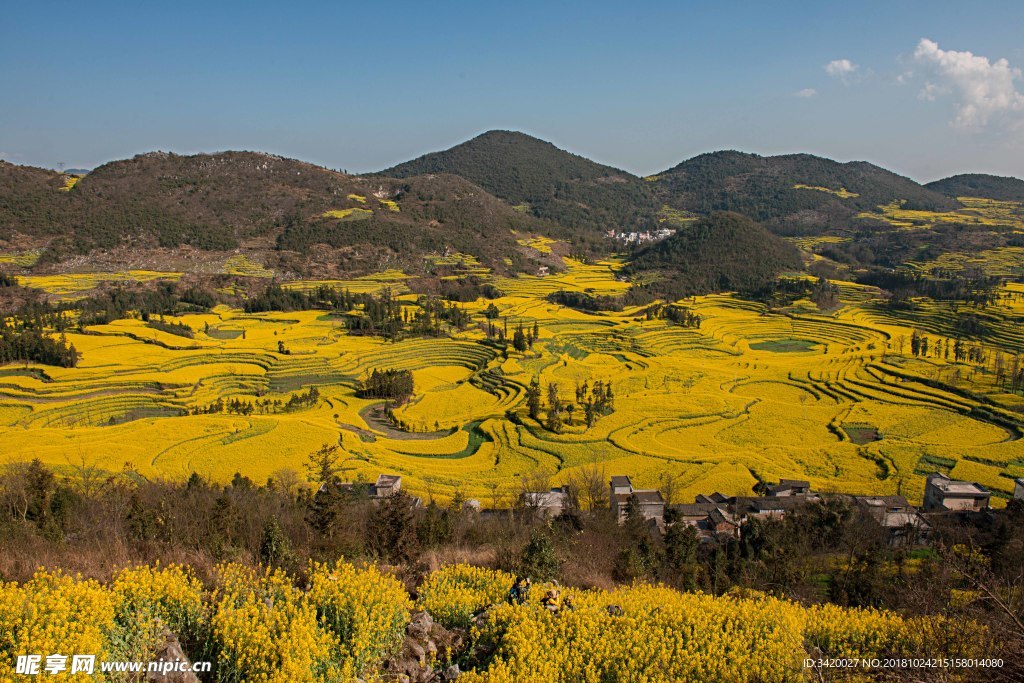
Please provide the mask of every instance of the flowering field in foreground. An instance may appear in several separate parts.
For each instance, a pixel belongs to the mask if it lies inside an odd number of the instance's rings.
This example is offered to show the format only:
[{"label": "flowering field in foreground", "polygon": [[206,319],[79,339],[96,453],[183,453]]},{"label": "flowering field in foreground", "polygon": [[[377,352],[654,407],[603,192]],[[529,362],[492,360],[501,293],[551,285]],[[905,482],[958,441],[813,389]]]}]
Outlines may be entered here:
[{"label": "flowering field in foreground", "polygon": [[[469,650],[454,656],[470,669],[461,679],[473,683],[508,681],[809,681],[801,663],[806,656],[865,657],[904,656],[979,656],[985,654],[986,628],[972,623],[955,623],[937,618],[904,618],[891,612],[803,605],[753,592],[719,597],[642,584],[609,591],[564,589],[574,607],[552,615],[537,602],[547,586],[535,585],[525,606],[505,605],[504,597],[513,578],[509,573],[457,564],[433,572],[420,584],[418,609],[425,609],[447,627],[468,629]],[[360,568],[340,562],[309,565],[300,580],[280,570],[258,570],[234,564],[219,565],[212,585],[203,586],[188,568],[178,566],[125,568],[106,587],[94,581],[41,570],[26,584],[0,583],[0,681],[13,681],[13,662],[20,653],[88,653],[103,659],[144,660],[154,656],[163,627],[177,634],[193,660],[213,662],[213,677],[219,681],[381,681],[383,661],[397,650],[414,606],[399,580],[375,568]]]},{"label": "flowering field in foreground", "polygon": [[[19,654],[90,654],[107,661],[149,661],[161,647],[164,628],[177,635],[193,661],[212,661],[214,680],[281,682],[354,680],[357,676],[375,678],[380,662],[398,646],[412,606],[400,581],[371,567],[361,569],[342,562],[330,565],[316,563],[307,568],[302,589],[296,586],[296,578],[279,571],[261,571],[233,564],[220,565],[213,585],[203,586],[188,568],[178,566],[126,568],[105,587],[95,581],[41,570],[26,584],[0,583],[0,682],[15,681],[14,665]],[[98,672],[92,676],[62,675],[54,680],[105,680]]]}]

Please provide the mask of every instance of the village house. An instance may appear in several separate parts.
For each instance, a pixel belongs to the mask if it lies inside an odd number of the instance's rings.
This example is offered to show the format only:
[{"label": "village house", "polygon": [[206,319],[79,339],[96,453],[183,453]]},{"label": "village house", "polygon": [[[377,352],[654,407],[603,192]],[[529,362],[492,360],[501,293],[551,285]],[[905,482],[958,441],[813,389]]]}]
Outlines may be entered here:
[{"label": "village house", "polygon": [[709,496],[699,495],[694,503],[675,505],[671,508],[674,514],[675,522],[692,526],[697,530],[698,536],[703,543],[713,541],[723,536],[739,538],[739,524],[732,514],[727,503],[729,499],[719,494],[711,494],[715,496],[721,496],[724,500],[716,501],[711,501]]},{"label": "village house", "polygon": [[778,484],[767,486],[767,495],[773,497],[781,497],[804,496],[812,495],[809,482],[804,480],[781,479]]},{"label": "village house", "polygon": [[739,537],[741,524],[749,519],[778,520],[797,507],[822,500],[818,494],[810,490],[810,485],[808,481],[783,479],[779,483],[765,487],[768,496],[727,496],[719,492],[697,495],[693,504],[675,505],[671,508],[677,521],[694,526],[703,541],[711,541],[724,536]]},{"label": "village house", "polygon": [[[354,494],[362,493],[368,496],[372,501],[379,501],[397,494],[401,491],[402,476],[389,474],[380,474],[373,485],[350,482],[337,482],[331,485],[334,491],[339,493]],[[319,494],[327,492],[329,484],[323,483],[316,492]],[[414,505],[418,507],[421,503],[420,498],[413,498]]]},{"label": "village house", "polygon": [[927,541],[931,534],[931,527],[913,506],[902,496],[855,496],[854,500],[857,506],[871,519],[878,523],[887,532],[889,546],[899,547],[917,545]]},{"label": "village house", "polygon": [[942,472],[935,472],[927,476],[924,499],[924,510],[928,512],[947,511],[984,511],[989,507],[990,491],[979,484],[972,482],[953,480]]},{"label": "village house", "polygon": [[532,492],[525,492],[520,495],[520,504],[524,509],[531,510],[541,519],[550,519],[556,517],[569,508],[569,496],[566,487],[552,488],[548,491]]},{"label": "village house", "polygon": [[374,487],[374,493],[377,498],[382,498],[391,496],[397,494],[401,489],[401,476],[385,474],[380,474]]},{"label": "village house", "polygon": [[620,524],[625,521],[625,516],[631,500],[635,498],[643,518],[647,520],[652,520],[661,528],[664,523],[665,502],[660,492],[656,490],[635,490],[628,476],[612,476],[610,483],[610,509]]},{"label": "village house", "polygon": [[772,496],[742,497],[735,497],[732,501],[731,507],[734,517],[741,521],[751,518],[760,519],[781,519],[790,511],[799,506],[818,500],[818,498],[811,499],[805,496],[787,496],[778,497]]},{"label": "village house", "polygon": [[1024,500],[1024,478],[1018,478],[1014,480],[1015,487],[1013,495],[1014,499],[1019,500]]},{"label": "village house", "polygon": [[612,476],[610,480],[610,493],[613,500],[616,495],[623,494],[627,494],[633,492],[633,487],[630,478],[627,476],[620,475],[618,476]]}]

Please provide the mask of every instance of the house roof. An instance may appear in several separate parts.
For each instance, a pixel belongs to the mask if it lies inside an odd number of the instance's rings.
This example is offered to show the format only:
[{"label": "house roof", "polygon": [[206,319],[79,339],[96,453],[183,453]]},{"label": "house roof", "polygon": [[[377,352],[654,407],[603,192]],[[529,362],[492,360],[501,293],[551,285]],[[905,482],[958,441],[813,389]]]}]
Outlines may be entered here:
[{"label": "house roof", "polygon": [[376,487],[391,487],[401,483],[401,476],[397,475],[384,474],[380,474],[376,482]]},{"label": "house roof", "polygon": [[700,494],[696,496],[695,503],[711,503],[716,504],[728,502],[731,498],[719,492],[715,492],[709,495]]},{"label": "house roof", "polygon": [[631,487],[631,482],[629,477],[624,475],[618,475],[612,476],[610,482],[613,487]]},{"label": "house roof", "polygon": [[938,489],[944,494],[951,497],[986,498],[990,496],[990,492],[984,487],[977,483],[958,480],[953,480],[943,473],[937,472],[928,476],[927,481],[928,485],[933,486]]},{"label": "house roof", "polygon": [[716,526],[720,524],[727,523],[735,526],[736,524],[733,518],[720,508],[714,508],[707,517]]},{"label": "house roof", "polygon": [[718,506],[714,503],[710,502],[699,502],[688,504],[679,504],[671,506],[671,509],[675,511],[682,517],[705,517],[711,513]]},{"label": "house roof", "polygon": [[913,509],[905,497],[894,495],[892,496],[855,496],[854,498],[857,502],[871,507],[902,508],[908,508]]},{"label": "house roof", "polygon": [[561,489],[554,489],[544,492],[524,492],[521,497],[527,504],[542,508],[551,507],[564,507],[566,497],[566,493]]},{"label": "house roof", "polygon": [[660,492],[656,490],[635,490],[631,493],[625,493],[615,494],[614,498],[616,503],[620,505],[628,505],[631,497],[635,496],[640,504],[665,504]]},{"label": "house roof", "polygon": [[738,514],[755,512],[784,511],[804,504],[808,501],[805,497],[782,498],[769,497],[736,497],[734,500],[734,508]]},{"label": "house roof", "polygon": [[778,484],[767,486],[767,490],[772,493],[802,488],[810,490],[810,482],[803,480],[781,479]]},{"label": "house roof", "polygon": [[916,511],[902,511],[900,512],[886,512],[880,521],[883,526],[890,528],[899,528],[909,526],[916,526],[924,528],[930,527]]}]

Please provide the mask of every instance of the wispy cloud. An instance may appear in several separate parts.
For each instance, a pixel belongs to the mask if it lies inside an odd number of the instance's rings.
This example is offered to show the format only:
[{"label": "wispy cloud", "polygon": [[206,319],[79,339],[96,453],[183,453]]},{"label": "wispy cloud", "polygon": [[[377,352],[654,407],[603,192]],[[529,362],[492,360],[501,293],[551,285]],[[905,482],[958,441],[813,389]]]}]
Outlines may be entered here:
[{"label": "wispy cloud", "polygon": [[817,96],[817,90],[814,88],[804,88],[793,93],[795,97],[802,98],[811,98]]},{"label": "wispy cloud", "polygon": [[857,72],[859,66],[848,59],[833,60],[824,65],[825,72],[830,76],[838,79],[845,83]]},{"label": "wispy cloud", "polygon": [[914,60],[924,67],[929,78],[920,94],[922,98],[931,101],[948,96],[953,98],[957,110],[952,126],[967,129],[980,129],[992,122],[1004,122],[1016,127],[1024,123],[1024,95],[1016,89],[1015,81],[1022,79],[1022,70],[1011,66],[1005,58],[992,62],[988,58],[965,51],[944,50],[933,40],[921,39],[914,53]]}]

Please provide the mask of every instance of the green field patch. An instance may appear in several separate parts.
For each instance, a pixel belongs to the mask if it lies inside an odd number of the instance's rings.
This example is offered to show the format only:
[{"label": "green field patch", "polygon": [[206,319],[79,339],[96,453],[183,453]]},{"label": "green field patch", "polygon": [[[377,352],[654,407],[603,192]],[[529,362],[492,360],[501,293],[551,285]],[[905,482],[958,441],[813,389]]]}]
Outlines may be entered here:
[{"label": "green field patch", "polygon": [[352,378],[344,374],[330,371],[324,373],[282,374],[270,374],[268,387],[271,392],[278,393],[286,393],[301,390],[313,385],[322,386],[351,383]]},{"label": "green field patch", "polygon": [[153,418],[178,417],[184,415],[183,409],[169,406],[155,406],[151,407],[144,407],[131,409],[119,415],[113,415],[107,419],[106,424],[112,426],[134,421]]},{"label": "green field patch", "polygon": [[242,336],[244,330],[238,329],[230,329],[211,327],[204,333],[208,336],[214,339],[225,340],[233,340]]},{"label": "green field patch", "polygon": [[925,475],[940,471],[948,475],[951,470],[956,466],[956,460],[933,455],[922,455],[915,468],[914,473],[920,475]]},{"label": "green field patch", "polygon": [[750,344],[751,350],[766,351],[777,353],[799,353],[812,351],[818,344],[809,340],[801,339],[791,339],[767,340]]},{"label": "green field patch", "polygon": [[877,441],[882,440],[883,436],[877,427],[864,423],[843,423],[842,428],[852,443],[859,445],[865,445]]},{"label": "green field patch", "polygon": [[[472,456],[478,451],[482,444],[493,441],[492,437],[480,428],[482,420],[477,420],[464,425],[461,430],[468,432],[468,441],[466,446],[459,451],[453,453],[447,454],[426,455],[422,453],[409,453],[396,449],[394,452],[414,457],[440,459],[460,459]],[[446,431],[442,434],[447,435],[452,432]]]}]

